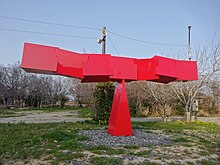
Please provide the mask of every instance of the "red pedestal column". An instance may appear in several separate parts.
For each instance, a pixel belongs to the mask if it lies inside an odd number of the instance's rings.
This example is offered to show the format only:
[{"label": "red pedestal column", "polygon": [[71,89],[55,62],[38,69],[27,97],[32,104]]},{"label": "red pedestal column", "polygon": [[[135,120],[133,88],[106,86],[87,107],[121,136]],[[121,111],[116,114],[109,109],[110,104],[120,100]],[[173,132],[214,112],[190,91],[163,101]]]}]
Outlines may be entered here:
[{"label": "red pedestal column", "polygon": [[112,104],[112,108],[111,112],[110,117],[108,128],[108,133],[114,136],[132,136],[132,126],[130,117],[130,113],[128,105],[127,95],[126,92],[126,88],[124,80],[122,80],[120,84],[116,87],[114,95],[113,103]]}]

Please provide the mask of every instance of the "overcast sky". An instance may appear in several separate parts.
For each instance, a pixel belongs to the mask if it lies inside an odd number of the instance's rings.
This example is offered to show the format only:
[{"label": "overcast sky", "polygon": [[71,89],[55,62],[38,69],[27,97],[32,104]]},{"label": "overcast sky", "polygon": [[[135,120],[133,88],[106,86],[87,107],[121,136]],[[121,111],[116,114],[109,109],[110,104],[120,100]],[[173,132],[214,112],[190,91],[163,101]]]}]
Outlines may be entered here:
[{"label": "overcast sky", "polygon": [[[100,29],[105,25],[108,31],[139,40],[164,44],[170,44],[168,46],[139,42],[131,40],[109,33],[110,37],[107,40],[107,53],[115,55],[125,56],[139,58],[151,57],[156,54],[172,54],[180,52],[181,54],[186,56],[186,46],[171,46],[174,45],[187,45],[187,26],[192,25],[192,48],[198,45],[202,46],[211,42],[215,33],[215,40],[219,42],[220,36],[220,0],[135,0],[62,0],[1,0],[0,3],[0,64],[8,65],[21,60],[24,42],[28,42],[54,46],[77,52],[97,53],[101,53],[101,46],[97,44],[95,38],[101,37],[101,32],[97,30],[57,26],[3,18],[6,17],[48,22],[71,25],[76,26],[96,28]],[[85,39],[79,38],[54,36],[35,34],[13,31],[10,30],[17,30],[58,34],[72,36],[90,37],[95,39]]]}]

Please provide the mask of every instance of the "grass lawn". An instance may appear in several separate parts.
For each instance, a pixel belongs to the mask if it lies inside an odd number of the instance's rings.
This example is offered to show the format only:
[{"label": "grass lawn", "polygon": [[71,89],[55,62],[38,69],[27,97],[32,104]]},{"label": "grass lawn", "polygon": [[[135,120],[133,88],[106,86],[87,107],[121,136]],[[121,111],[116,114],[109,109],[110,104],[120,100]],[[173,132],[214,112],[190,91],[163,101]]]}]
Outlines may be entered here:
[{"label": "grass lawn", "polygon": [[98,165],[117,164],[122,164],[129,160],[130,157],[135,160],[140,160],[140,162],[126,162],[132,164],[159,164],[163,162],[163,160],[169,160],[169,164],[181,164],[180,160],[184,160],[186,164],[205,164],[203,165],[220,164],[220,159],[217,155],[220,147],[220,126],[214,124],[202,122],[192,123],[188,124],[184,122],[177,121],[168,123],[156,122],[137,122],[133,123],[133,128],[137,129],[141,129],[147,132],[153,132],[159,134],[164,134],[172,138],[174,142],[172,145],[166,146],[157,146],[141,147],[133,146],[115,147],[95,146],[97,147],[86,146],[80,143],[80,141],[85,141],[87,137],[78,135],[77,132],[83,129],[103,129],[103,126],[97,125],[89,122],[79,123],[58,123],[36,124],[26,124],[22,123],[18,124],[0,124],[0,164],[15,164],[17,161],[24,164],[33,161],[38,161],[39,164],[67,164],[72,161],[72,163],[77,162],[81,162]]}]

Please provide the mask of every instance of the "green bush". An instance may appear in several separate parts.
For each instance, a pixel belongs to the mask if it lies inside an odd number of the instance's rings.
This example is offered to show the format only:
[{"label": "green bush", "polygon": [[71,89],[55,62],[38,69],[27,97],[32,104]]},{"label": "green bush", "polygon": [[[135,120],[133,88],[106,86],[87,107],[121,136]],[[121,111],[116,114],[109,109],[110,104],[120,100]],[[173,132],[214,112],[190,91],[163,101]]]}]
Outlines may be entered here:
[{"label": "green bush", "polygon": [[130,113],[131,116],[136,116],[137,114],[137,103],[136,99],[129,99],[128,97],[128,101]]},{"label": "green bush", "polygon": [[108,82],[106,83],[98,83],[95,88],[94,94],[95,110],[94,108],[93,120],[94,120],[100,124],[104,124],[108,123],[111,110],[112,103],[114,94],[114,90],[115,88],[113,84],[114,83]]},{"label": "green bush", "polygon": [[179,103],[180,104],[176,104],[174,108],[176,110],[172,112],[172,116],[173,115],[183,116],[185,114],[184,105]]}]

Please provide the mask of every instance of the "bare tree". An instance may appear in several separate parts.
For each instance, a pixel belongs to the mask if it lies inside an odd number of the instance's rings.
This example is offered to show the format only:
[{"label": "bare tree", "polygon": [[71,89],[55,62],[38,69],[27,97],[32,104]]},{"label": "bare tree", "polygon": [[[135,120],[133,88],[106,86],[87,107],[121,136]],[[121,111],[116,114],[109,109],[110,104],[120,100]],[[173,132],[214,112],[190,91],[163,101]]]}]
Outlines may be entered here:
[{"label": "bare tree", "polygon": [[2,65],[0,65],[0,105],[3,106],[4,106],[5,102],[5,89],[6,89],[5,85],[2,80],[3,80],[4,72],[4,66]]},{"label": "bare tree", "polygon": [[26,96],[26,90],[27,86],[26,75],[23,70],[19,68],[19,62],[12,65],[8,65],[7,67],[1,67],[1,73],[0,80],[2,88],[2,93],[4,93],[4,98],[9,99],[11,100],[11,104],[14,106],[22,106],[23,104],[23,102],[22,102]]},{"label": "bare tree", "polygon": [[174,93],[175,93],[180,102],[184,105],[185,105],[185,109],[187,117],[187,122],[191,121],[191,117],[195,115],[192,111],[193,102],[198,94],[200,92],[204,92],[207,88],[208,85],[215,80],[220,70],[220,44],[213,44],[212,42],[211,46],[203,47],[204,48],[198,47],[196,50],[196,60],[198,64],[199,79],[198,81],[180,82],[172,83]]},{"label": "bare tree", "polygon": [[50,97],[50,93],[52,81],[51,77],[44,75],[33,74],[26,73],[27,75],[27,77],[26,81],[28,82],[27,91],[26,90],[27,95],[26,102],[28,106],[32,106],[41,108],[42,106],[42,104],[49,102]]},{"label": "bare tree", "polygon": [[216,77],[216,79],[211,81],[209,84],[209,86],[208,86],[210,90],[210,94],[213,99],[213,107],[217,108],[218,110],[219,105],[220,91],[220,79],[219,81]]},{"label": "bare tree", "polygon": [[5,66],[0,65],[0,103],[2,104],[6,102],[12,106],[21,107],[25,104],[28,106],[32,106],[41,108],[43,104],[50,104],[52,99],[52,105],[58,101],[60,102],[60,106],[63,107],[65,103],[68,99],[71,94],[72,96],[71,90],[75,90],[75,86],[73,86],[71,82],[72,78],[67,78],[54,76],[42,75],[31,73],[27,73],[19,67],[19,62],[15,63],[16,64]]},{"label": "bare tree", "polygon": [[73,89],[71,78],[59,77],[53,77],[51,81],[52,81],[51,84],[51,89],[50,93],[52,98],[52,102],[54,105],[54,102],[59,101],[60,103],[60,107],[63,108],[65,104],[69,99],[69,96],[73,94],[71,94],[72,87]]},{"label": "bare tree", "polygon": [[151,98],[150,95],[147,94],[144,88],[144,91],[143,89],[143,85],[138,82],[133,81],[135,82],[126,83],[127,90],[127,94],[129,105],[130,111],[132,115],[138,115],[136,116],[142,115],[146,116],[152,114],[153,112],[151,101],[150,102]]},{"label": "bare tree", "polygon": [[79,106],[82,106],[82,104],[87,104],[90,108],[93,104],[94,95],[93,97],[95,87],[95,83],[81,83],[80,80],[76,79],[74,79],[72,83],[74,84],[74,92],[77,103],[78,101]]},{"label": "bare tree", "polygon": [[145,92],[148,98],[148,100],[156,112],[163,118],[164,122],[168,121],[167,120],[168,115],[167,111],[175,101],[175,98],[170,84],[163,84],[152,82],[142,81],[144,82],[138,82],[139,84]]}]

